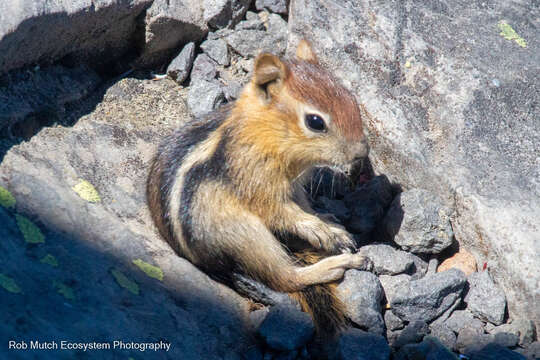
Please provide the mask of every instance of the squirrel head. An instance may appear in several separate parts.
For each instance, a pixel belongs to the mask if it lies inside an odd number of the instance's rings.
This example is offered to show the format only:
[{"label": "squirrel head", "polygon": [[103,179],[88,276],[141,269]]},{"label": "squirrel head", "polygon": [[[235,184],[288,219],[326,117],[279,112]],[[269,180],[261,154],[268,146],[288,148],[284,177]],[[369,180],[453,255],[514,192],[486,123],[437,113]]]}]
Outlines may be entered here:
[{"label": "squirrel head", "polygon": [[241,135],[248,140],[268,156],[275,158],[293,174],[298,175],[305,170],[314,166],[330,166],[347,173],[353,163],[366,157],[368,153],[368,146],[363,130],[360,108],[353,95],[328,72],[322,67],[308,42],[303,39],[299,44],[294,58],[286,61],[272,54],[262,53],[255,60],[252,78],[239,99],[240,106],[249,116],[245,121],[245,133]]}]

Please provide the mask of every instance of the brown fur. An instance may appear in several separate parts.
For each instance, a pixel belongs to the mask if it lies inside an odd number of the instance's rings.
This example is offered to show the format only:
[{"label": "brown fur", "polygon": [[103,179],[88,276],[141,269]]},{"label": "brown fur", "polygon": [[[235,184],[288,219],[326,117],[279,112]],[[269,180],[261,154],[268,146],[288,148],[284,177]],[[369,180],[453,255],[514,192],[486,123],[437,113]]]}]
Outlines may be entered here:
[{"label": "brown fur", "polygon": [[[329,165],[345,171],[357,158],[367,156],[367,146],[363,135],[360,111],[352,95],[318,64],[317,59],[307,42],[300,42],[296,59],[286,62],[270,54],[262,54],[256,59],[253,77],[237,101],[183,127],[165,140],[158,150],[147,184],[148,203],[154,220],[161,234],[178,253],[211,275],[226,280],[233,272],[240,272],[276,290],[291,293],[313,317],[319,334],[334,334],[344,325],[344,307],[335,296],[332,283],[341,278],[347,268],[365,268],[367,264],[365,257],[343,251],[355,247],[352,238],[342,227],[319,218],[312,210],[300,184],[307,171],[317,165]],[[307,250],[292,256],[281,241],[289,234],[298,238]],[[326,127],[325,132],[316,132],[305,125],[305,115],[314,113],[324,118]]]}]

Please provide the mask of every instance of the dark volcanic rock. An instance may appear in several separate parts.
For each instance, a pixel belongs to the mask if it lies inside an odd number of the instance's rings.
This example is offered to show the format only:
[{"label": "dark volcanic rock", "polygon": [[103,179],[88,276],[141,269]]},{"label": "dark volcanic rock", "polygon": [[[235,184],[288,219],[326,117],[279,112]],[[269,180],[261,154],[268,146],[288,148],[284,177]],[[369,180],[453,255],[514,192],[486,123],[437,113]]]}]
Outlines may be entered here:
[{"label": "dark volcanic rock", "polygon": [[383,289],[377,277],[369,272],[351,269],[345,272],[343,280],[337,287],[337,294],[341,301],[346,305],[347,315],[355,324],[369,331],[380,335],[384,333],[384,321],[381,312],[381,303],[383,296]]},{"label": "dark volcanic rock", "polygon": [[270,311],[258,329],[258,334],[264,339],[265,343],[273,349],[291,351],[300,348],[310,340],[314,333],[314,326],[310,316],[293,306],[278,305],[271,307]]},{"label": "dark volcanic rock", "polygon": [[395,276],[385,275],[380,275],[379,280],[384,289],[385,297],[388,303],[391,303],[396,294],[396,292],[400,287],[404,286],[408,286],[408,283],[412,280],[410,275],[404,274],[400,274]]},{"label": "dark volcanic rock", "polygon": [[479,263],[488,262],[495,281],[505,290],[511,316],[528,316],[540,328],[540,313],[536,296],[540,277],[540,263],[538,259],[538,219],[540,215],[539,167],[537,145],[540,141],[538,66],[540,62],[540,43],[536,21],[540,16],[540,9],[535,2],[524,0],[510,2],[501,0],[487,1],[367,2],[356,0],[338,2],[294,0],[289,7],[289,54],[302,37],[311,41],[320,60],[357,95],[369,115],[363,118],[369,135],[370,159],[376,173],[386,174],[393,183],[400,184],[404,189],[423,188],[435,194],[455,210],[452,226],[457,240],[475,255]]},{"label": "dark volcanic rock", "polygon": [[402,347],[395,357],[395,360],[444,360],[458,360],[458,357],[442,344],[436,337],[430,336],[426,336],[422,342],[418,344],[409,344]]},{"label": "dark volcanic rock", "polygon": [[469,327],[481,329],[483,328],[483,323],[479,320],[474,318],[471,312],[467,310],[455,310],[451,315],[444,323],[447,326],[455,332],[459,333],[463,327]]},{"label": "dark volcanic rock", "polygon": [[410,271],[414,265],[413,255],[396,249],[389,245],[385,244],[374,244],[363,246],[359,251],[359,252],[370,259],[373,263],[373,271],[377,274],[394,275]]},{"label": "dark volcanic rock", "polygon": [[351,328],[340,336],[338,348],[339,355],[341,360],[390,360],[390,348],[384,338],[381,336],[365,332],[358,329]]},{"label": "dark volcanic rock", "polygon": [[451,269],[447,271],[426,276],[419,280],[412,281],[398,288],[391,302],[392,311],[401,318],[408,321],[421,320],[428,322],[432,321],[448,309],[460,298],[466,282],[466,278],[461,271],[455,269]]},{"label": "dark volcanic rock", "polygon": [[167,75],[174,79],[178,84],[182,84],[188,77],[192,67],[194,61],[195,53],[195,44],[192,42],[186,45],[182,50],[174,59],[167,68]]},{"label": "dark volcanic rock", "polygon": [[226,42],[220,38],[215,40],[207,40],[202,43],[201,47],[206,54],[220,65],[229,66],[230,60]]},{"label": "dark volcanic rock", "polygon": [[469,286],[469,290],[465,298],[468,308],[474,315],[482,320],[491,322],[496,325],[499,325],[503,323],[506,307],[506,298],[504,292],[496,286],[487,271],[472,273],[468,278]]},{"label": "dark volcanic rock", "polygon": [[433,194],[427,191],[419,189],[413,189],[399,194],[393,201],[384,220],[386,230],[396,243],[403,249],[414,253],[429,254],[437,254],[452,244],[453,234],[450,221],[451,210],[445,206],[439,198]]},{"label": "dark volcanic rock", "polygon": [[399,334],[393,343],[391,347],[399,348],[405,345],[420,342],[429,332],[429,328],[426,322],[418,320],[410,322]]},{"label": "dark volcanic rock", "polygon": [[447,326],[444,324],[433,324],[433,322],[430,326],[430,333],[433,337],[437,338],[440,342],[450,350],[454,350],[456,347],[456,342],[457,338],[455,333]]},{"label": "dark volcanic rock", "polygon": [[203,8],[198,0],[154,0],[150,8],[146,11],[145,24],[144,44],[142,49],[142,53],[138,61],[141,65],[148,66],[156,65],[166,60],[181,46],[193,41],[198,43],[208,32],[208,25],[204,18]]},{"label": "dark volcanic rock", "polygon": [[255,2],[255,6],[257,10],[262,10],[266,9],[272,12],[282,14],[287,14],[288,10],[288,0],[256,0]]},{"label": "dark volcanic rock", "polygon": [[489,344],[479,351],[473,354],[470,359],[473,360],[527,360],[524,356],[516,352],[510,350],[500,345],[496,344]]}]

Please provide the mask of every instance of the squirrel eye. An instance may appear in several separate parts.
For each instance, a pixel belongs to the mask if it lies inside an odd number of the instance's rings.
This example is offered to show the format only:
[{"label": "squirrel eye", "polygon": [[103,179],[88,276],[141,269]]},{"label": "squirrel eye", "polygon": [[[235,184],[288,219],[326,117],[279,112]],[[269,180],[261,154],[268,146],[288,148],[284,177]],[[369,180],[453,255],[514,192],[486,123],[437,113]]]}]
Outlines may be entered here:
[{"label": "squirrel eye", "polygon": [[316,132],[322,132],[326,131],[326,125],[323,119],[319,115],[313,114],[308,114],[306,115],[305,116],[305,123],[308,128]]}]

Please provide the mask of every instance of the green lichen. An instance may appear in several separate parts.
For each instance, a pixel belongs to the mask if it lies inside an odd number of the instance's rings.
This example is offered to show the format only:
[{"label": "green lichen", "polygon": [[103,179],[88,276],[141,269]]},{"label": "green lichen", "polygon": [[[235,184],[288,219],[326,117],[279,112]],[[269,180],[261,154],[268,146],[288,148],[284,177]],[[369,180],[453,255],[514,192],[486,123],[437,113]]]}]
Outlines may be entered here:
[{"label": "green lichen", "polygon": [[35,224],[25,217],[17,214],[15,215],[17,224],[26,242],[34,244],[41,243],[45,243],[45,238],[43,234],[39,228]]},{"label": "green lichen", "polygon": [[500,21],[498,25],[499,29],[501,30],[500,35],[504,37],[506,39],[511,41],[513,40],[520,46],[524,48],[528,45],[527,44],[525,40],[520,36],[516,33],[516,32],[509,24],[504,21]]},{"label": "green lichen", "polygon": [[83,199],[87,201],[92,203],[96,203],[101,201],[99,194],[93,185],[89,182],[85,180],[81,180],[78,184],[72,187],[73,190]]},{"label": "green lichen", "polygon": [[139,288],[138,284],[134,281],[128,278],[125,274],[120,271],[116,269],[112,269],[111,273],[114,278],[119,285],[134,294],[137,295],[139,294]]},{"label": "green lichen", "polygon": [[15,205],[16,201],[12,194],[6,189],[4,187],[0,186],[0,206],[7,208],[13,207]]},{"label": "green lichen", "polygon": [[58,281],[53,281],[53,286],[59,294],[63,295],[66,299],[70,300],[74,300],[75,299],[75,295],[74,290],[70,287],[63,283]]},{"label": "green lichen", "polygon": [[53,267],[58,267],[58,262],[55,256],[51,254],[47,254],[41,259],[40,260],[41,263],[49,265]]},{"label": "green lichen", "polygon": [[157,279],[160,281],[164,280],[163,279],[163,272],[160,268],[150,264],[140,259],[136,259],[132,261],[136,266],[140,268],[147,276]]},{"label": "green lichen", "polygon": [[20,287],[16,284],[15,280],[8,276],[4,274],[0,273],[0,286],[1,286],[7,291],[13,293],[21,293],[21,291]]}]

